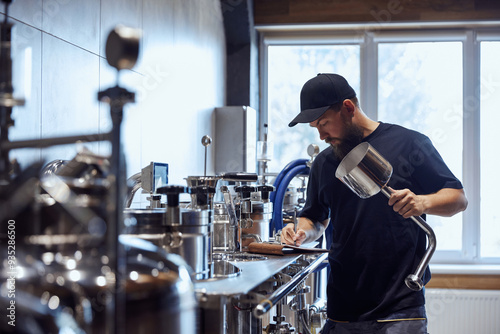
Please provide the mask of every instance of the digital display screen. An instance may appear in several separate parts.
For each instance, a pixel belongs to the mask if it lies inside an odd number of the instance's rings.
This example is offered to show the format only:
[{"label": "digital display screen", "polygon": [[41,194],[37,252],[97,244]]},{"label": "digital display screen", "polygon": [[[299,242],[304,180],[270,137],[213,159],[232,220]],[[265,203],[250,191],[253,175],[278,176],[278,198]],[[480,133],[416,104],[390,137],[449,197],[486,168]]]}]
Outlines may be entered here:
[{"label": "digital display screen", "polygon": [[162,163],[153,163],[153,190],[152,188],[153,193],[155,193],[157,189],[168,184],[168,164]]}]

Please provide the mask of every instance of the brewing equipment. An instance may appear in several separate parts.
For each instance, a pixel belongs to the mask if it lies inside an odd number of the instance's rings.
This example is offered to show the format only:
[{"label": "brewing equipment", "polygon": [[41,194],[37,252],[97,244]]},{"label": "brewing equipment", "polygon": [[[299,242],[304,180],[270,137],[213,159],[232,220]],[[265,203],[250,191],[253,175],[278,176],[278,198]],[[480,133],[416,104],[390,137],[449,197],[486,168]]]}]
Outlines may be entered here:
[{"label": "brewing equipment", "polygon": [[[16,292],[12,294],[0,294],[2,308],[17,302],[16,327],[3,322],[0,325],[1,332],[46,333],[50,332],[119,333],[149,333],[156,330],[165,333],[196,333],[197,303],[187,265],[181,257],[166,252],[150,243],[134,237],[119,236],[122,223],[125,182],[120,127],[123,115],[123,107],[134,100],[134,94],[117,85],[98,94],[98,99],[109,104],[113,128],[109,133],[40,139],[11,142],[8,138],[8,127],[12,125],[9,109],[16,103],[8,96],[10,78],[2,75],[9,73],[10,61],[2,61],[1,87],[7,89],[1,98],[1,176],[0,189],[1,223],[11,221],[16,230],[16,247],[15,262],[2,262],[2,283],[11,275],[15,281],[15,291],[11,282],[5,288]],[[71,161],[55,160],[42,169],[40,164],[36,164],[23,171],[17,170],[13,173],[15,165],[9,162],[9,150],[33,147],[46,147],[83,141],[111,141],[112,153],[110,157],[98,156],[87,150],[80,151]],[[106,47],[108,63],[119,70],[132,68],[138,56],[139,36],[137,30],[117,26],[109,35]],[[11,53],[4,53],[11,44],[2,42],[2,59]],[[11,36],[2,27],[2,38]]]},{"label": "brewing equipment", "polygon": [[133,175],[127,180],[129,191],[127,195],[125,207],[128,208],[131,206],[134,196],[138,190],[142,189],[142,192],[150,195],[146,199],[150,201],[150,205],[146,208],[156,208],[160,207],[161,196],[156,195],[156,189],[160,187],[168,184],[168,164],[157,162],[151,162],[148,166],[142,168],[140,172]]},{"label": "brewing equipment", "polygon": [[[109,259],[98,245],[79,246],[77,251],[69,253],[69,248],[75,248],[75,238],[71,235],[34,235],[28,237],[28,241],[18,246],[16,269],[18,274],[15,281],[16,327],[6,326],[5,321],[0,324],[1,333],[35,333],[66,332],[101,333],[107,326],[108,319],[106,309],[113,293],[113,281],[115,276],[110,267]],[[123,238],[119,241],[125,249],[127,268],[127,276],[122,287],[125,298],[123,302],[123,317],[120,321],[121,333],[148,333],[155,330],[164,333],[196,333],[196,322],[197,302],[185,262],[175,255],[163,253],[149,243],[141,244],[139,239]],[[31,251],[37,248],[43,250],[40,258],[33,257]],[[6,278],[4,274],[12,271],[4,265],[2,272],[2,281]],[[4,307],[6,296],[0,297],[0,304]]]},{"label": "brewing equipment", "polygon": [[239,222],[238,217],[232,196],[227,186],[220,187],[224,197],[224,203],[216,203],[214,207],[214,251],[221,253],[233,253],[241,250],[240,246],[241,244],[240,239]]},{"label": "brewing equipment", "polygon": [[260,186],[241,186],[235,187],[235,191],[239,194],[240,208],[241,242],[242,249],[246,250],[249,244],[254,241],[262,242],[266,242],[270,240],[270,235],[269,224],[272,217],[273,207],[273,203],[269,201],[269,194],[274,190],[274,186],[265,185]]},{"label": "brewing equipment", "polygon": [[[367,142],[363,142],[350,151],[341,162],[336,171],[335,175],[355,193],[362,198],[369,198],[381,191],[388,199],[393,192],[387,185],[391,177],[393,169],[390,163],[372,146]],[[436,248],[436,238],[432,229],[421,216],[417,217],[413,216],[409,218],[420,227],[426,234],[428,238],[428,247],[424,255],[413,274],[408,275],[405,281],[406,285],[411,289],[417,291],[421,290],[424,285],[422,279],[425,270]]]},{"label": "brewing equipment", "polygon": [[[39,179],[39,194],[33,202],[38,205],[39,216],[13,216],[18,227],[39,221],[36,228],[18,229],[16,272],[21,273],[16,280],[16,301],[19,305],[17,330],[31,333],[59,331],[82,331],[86,333],[98,333],[108,326],[110,320],[107,309],[114,292],[116,274],[112,269],[106,240],[107,206],[110,186],[109,177],[109,161],[84,150],[70,161],[55,161],[44,168]],[[141,243],[140,239],[121,236],[119,242],[123,248],[126,265],[123,283],[120,287],[124,297],[121,311],[125,320],[119,320],[120,331],[135,333],[144,333],[156,330],[166,333],[195,333],[195,324],[197,304],[187,265],[182,258],[169,254],[150,243]],[[148,216],[149,221],[155,219],[154,213]],[[1,275],[11,271],[4,267]],[[3,306],[5,300],[4,295],[0,302]],[[10,332],[5,327],[1,332]]]},{"label": "brewing equipment", "polygon": [[268,141],[268,124],[263,125],[264,131],[263,129],[262,140],[257,141],[257,159],[259,166],[259,173],[261,176],[261,184],[267,184],[268,180],[268,162],[273,158],[274,148],[273,143]]},{"label": "brewing equipment", "polygon": [[[241,251],[241,239],[243,232],[243,226],[247,226],[250,217],[241,216],[243,212],[251,214],[252,210],[250,199],[250,193],[244,192],[249,197],[244,200],[237,199],[235,194],[231,193],[229,187],[225,185],[219,185],[219,181],[245,183],[258,181],[258,177],[256,173],[234,172],[229,172],[225,173],[221,173],[215,176],[188,176],[186,179],[187,183],[191,190],[191,208],[210,209],[213,216],[213,246],[212,251],[223,252],[232,252]],[[222,194],[223,202],[214,202],[217,191]],[[251,186],[241,186],[232,189],[243,189]],[[268,234],[264,236],[264,239],[268,240]]]}]

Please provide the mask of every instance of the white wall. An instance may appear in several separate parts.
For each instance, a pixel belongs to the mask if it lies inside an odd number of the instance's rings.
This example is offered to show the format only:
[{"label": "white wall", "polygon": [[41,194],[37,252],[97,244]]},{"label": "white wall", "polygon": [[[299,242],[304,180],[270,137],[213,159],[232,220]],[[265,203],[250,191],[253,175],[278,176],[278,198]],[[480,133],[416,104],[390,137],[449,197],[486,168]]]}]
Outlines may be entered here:
[{"label": "white wall", "polygon": [[[140,58],[135,68],[121,75],[119,84],[136,93],[136,103],[125,106],[122,141],[127,161],[127,176],[134,174],[152,161],[169,163],[170,184],[185,184],[184,176],[203,174],[204,151],[200,138],[206,134],[212,135],[212,109],[225,104],[225,43],[220,0],[14,0],[9,11],[13,28],[14,96],[26,98],[26,106],[14,108],[13,115],[15,125],[10,132],[10,140],[33,139],[109,131],[111,124],[108,105],[97,102],[97,92],[115,85],[115,71],[107,63],[104,50],[108,33],[118,23],[141,29],[143,33]],[[41,150],[27,149],[12,151],[10,156],[19,160],[23,166],[40,159],[48,163],[55,159],[71,159],[77,153],[77,145],[66,145]],[[101,154],[110,154],[109,143],[85,144],[90,149]],[[208,172],[213,173],[212,158],[209,154]]]}]

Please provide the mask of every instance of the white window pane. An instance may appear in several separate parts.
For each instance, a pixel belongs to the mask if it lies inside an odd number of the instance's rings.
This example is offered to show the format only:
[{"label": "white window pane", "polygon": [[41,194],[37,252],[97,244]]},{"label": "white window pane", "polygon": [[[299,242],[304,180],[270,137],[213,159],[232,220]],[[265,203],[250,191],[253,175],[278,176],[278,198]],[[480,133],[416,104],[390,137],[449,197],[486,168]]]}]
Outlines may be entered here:
[{"label": "white window pane", "polygon": [[[445,161],[454,174],[461,179],[462,175],[463,126],[462,89],[462,42],[420,42],[418,43],[389,43],[379,44],[379,68],[378,117],[380,121],[398,124],[425,134],[431,139]],[[438,250],[462,250],[462,213],[450,218],[428,215],[427,220],[436,233]]]},{"label": "white window pane", "polygon": [[497,63],[500,58],[500,42],[481,42],[481,70],[480,74],[481,80],[480,109],[480,124],[481,166],[480,170],[481,176],[481,201],[480,208],[481,230],[481,257],[500,257],[500,218],[498,210],[498,189],[500,189],[500,179],[497,172],[499,159],[498,154],[498,145],[496,140],[498,133],[498,125],[500,121],[500,113],[499,109],[500,101],[500,68]]},{"label": "white window pane", "polygon": [[269,140],[274,146],[274,153],[272,159],[268,164],[270,172],[280,172],[291,160],[309,158],[307,151],[308,145],[313,143],[319,145],[322,150],[328,145],[320,141],[317,131],[307,125],[299,124],[292,128],[288,128],[288,124],[300,111],[300,90],[305,82],[320,73],[337,73],[344,76],[359,94],[359,46],[349,45],[309,46],[269,46],[268,51],[268,116]]}]

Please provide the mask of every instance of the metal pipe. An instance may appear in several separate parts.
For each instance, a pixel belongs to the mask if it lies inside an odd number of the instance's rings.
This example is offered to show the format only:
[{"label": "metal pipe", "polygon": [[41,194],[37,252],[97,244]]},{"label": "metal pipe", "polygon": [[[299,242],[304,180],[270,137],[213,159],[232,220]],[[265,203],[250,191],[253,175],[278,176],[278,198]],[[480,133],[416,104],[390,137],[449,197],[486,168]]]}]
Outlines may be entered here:
[{"label": "metal pipe", "polygon": [[89,142],[106,141],[111,140],[111,132],[109,133],[95,134],[83,135],[79,135],[63,137],[46,138],[40,139],[23,140],[10,142],[11,141],[3,141],[1,144],[1,151],[8,151],[13,149],[28,148],[42,148],[54,146],[59,145],[71,144],[79,142]]},{"label": "metal pipe", "polygon": [[121,143],[121,128],[123,117],[123,107],[130,102],[135,102],[135,94],[119,86],[115,86],[104,91],[98,92],[98,100],[109,104],[112,123],[112,129],[109,136],[112,147],[112,153],[110,158],[112,182],[109,193],[107,236],[107,253],[109,260],[109,265],[115,276],[114,282],[110,284],[112,299],[106,304],[106,331],[109,333],[123,333],[124,331],[122,320],[125,313],[125,292],[123,288],[126,280],[126,264],[125,249],[120,243],[118,239],[121,232],[120,230],[125,202],[126,190],[126,167],[125,160]]},{"label": "metal pipe", "polygon": [[233,253],[234,252],[241,252],[241,233],[239,233],[239,220],[237,216],[236,211],[235,205],[231,194],[227,186],[221,186],[220,189],[223,194],[225,206],[229,217],[230,224],[230,229],[232,232],[230,236],[230,246],[229,252]]},{"label": "metal pipe", "polygon": [[127,195],[126,199],[125,208],[130,208],[131,205],[135,194],[142,186],[141,177],[141,173],[137,173],[133,175],[127,180],[127,184],[130,189],[128,194]]},{"label": "metal pipe", "polygon": [[277,290],[268,298],[263,300],[254,308],[253,313],[254,317],[261,318],[265,314],[284,297],[290,293],[294,289],[325,260],[327,259],[329,253],[323,253],[310,264],[300,272],[293,277],[289,282],[283,285]]},{"label": "metal pipe", "polygon": [[[13,24],[8,22],[9,6],[13,0],[3,0],[4,6],[4,20],[0,24],[0,143],[9,142],[9,127],[13,126],[14,122],[12,118],[12,110],[14,106],[20,106],[24,105],[24,99],[17,99],[13,97],[14,89],[12,83],[12,77],[13,65],[11,57],[12,31]],[[10,179],[10,174],[12,167],[9,157],[9,150],[0,149],[0,184],[9,183]]]},{"label": "metal pipe", "polygon": [[256,240],[254,241],[261,243],[262,241],[262,237],[261,239],[260,235],[251,233],[242,233],[242,237],[245,238],[252,238]]},{"label": "metal pipe", "polygon": [[302,326],[302,328],[305,332],[305,334],[312,334],[309,328],[309,325],[306,318],[306,313],[302,312],[303,313],[299,314],[299,320]]},{"label": "metal pipe", "polygon": [[[434,232],[430,226],[426,222],[422,217],[418,216],[413,216],[409,218],[414,222],[427,234],[428,240],[429,245],[425,253],[416,269],[414,273],[407,276],[405,283],[407,287],[415,291],[419,291],[423,288],[424,284],[422,280],[422,277],[425,271],[436,248],[436,237]],[[381,188],[381,192],[389,199],[393,191],[393,190],[385,186]]]},{"label": "metal pipe", "polygon": [[113,287],[114,298],[108,305],[108,329],[112,329],[117,333],[122,333],[124,329],[123,325],[120,321],[125,314],[124,303],[125,305],[125,295],[123,288],[126,278],[126,269],[124,249],[120,244],[118,240],[120,232],[120,224],[122,221],[123,205],[124,206],[122,193],[125,189],[122,179],[124,176],[125,171],[123,166],[124,160],[122,156],[121,137],[121,124],[123,116],[123,105],[110,103],[110,108],[113,127],[111,135],[112,153],[110,160],[111,162],[111,173],[114,177],[109,199],[112,204],[110,209],[107,230],[107,253],[110,260],[111,267],[115,275],[115,281]]},{"label": "metal pipe", "polygon": [[232,196],[227,186],[221,186],[220,190],[223,193],[224,201],[229,218],[230,224],[232,226],[238,226],[238,216],[237,218],[235,207]]},{"label": "metal pipe", "polygon": [[203,136],[201,140],[202,144],[205,148],[204,168],[204,175],[206,178],[207,162],[207,153],[208,147],[212,142],[212,140],[210,136],[206,135],[204,136]]},{"label": "metal pipe", "polygon": [[326,300],[322,298],[317,298],[309,308],[311,312],[317,313],[321,312],[324,310],[326,310]]}]

